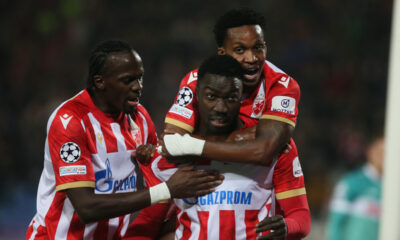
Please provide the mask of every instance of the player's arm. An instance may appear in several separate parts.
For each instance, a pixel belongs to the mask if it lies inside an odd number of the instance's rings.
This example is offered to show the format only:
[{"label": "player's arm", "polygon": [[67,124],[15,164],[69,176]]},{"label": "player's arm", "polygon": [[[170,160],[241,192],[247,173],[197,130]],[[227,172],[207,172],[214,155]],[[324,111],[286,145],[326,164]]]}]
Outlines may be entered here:
[{"label": "player's arm", "polygon": [[283,213],[283,215],[278,215],[270,217],[267,217],[257,224],[256,229],[257,233],[266,231],[270,230],[274,230],[274,231],[262,236],[258,237],[257,240],[266,239],[278,238],[293,239],[300,239],[306,237],[310,231],[311,223],[311,217],[306,195],[304,194],[298,196],[281,199],[277,199]]},{"label": "player's arm", "polygon": [[119,216],[142,209],[149,206],[154,203],[172,198],[183,198],[203,195],[212,192],[216,186],[222,183],[223,176],[211,171],[195,171],[194,166],[187,166],[179,169],[166,183],[162,183],[156,186],[130,193],[108,194],[95,194],[93,188],[88,187],[70,188],[64,190],[75,209],[79,217],[83,223],[88,223]]},{"label": "player's arm", "polygon": [[287,123],[275,120],[267,119],[261,119],[256,128],[255,140],[235,142],[222,142],[206,141],[192,137],[188,135],[183,136],[179,134],[169,135],[164,136],[163,147],[163,155],[167,157],[172,156],[195,155],[216,160],[231,162],[237,162],[259,164],[270,164],[274,156],[278,155],[286,146],[290,139],[294,130],[293,126]]}]

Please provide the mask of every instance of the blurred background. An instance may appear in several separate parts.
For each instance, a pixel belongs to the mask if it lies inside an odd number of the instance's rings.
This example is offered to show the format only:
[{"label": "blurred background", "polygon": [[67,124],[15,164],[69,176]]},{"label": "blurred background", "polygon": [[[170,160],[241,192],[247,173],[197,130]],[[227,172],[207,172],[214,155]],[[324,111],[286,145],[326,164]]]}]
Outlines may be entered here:
[{"label": "blurred background", "polygon": [[159,133],[163,125],[164,117],[177,92],[180,80],[188,72],[197,67],[204,58],[216,52],[216,46],[212,33],[213,24],[220,15],[234,7],[246,6],[256,9],[267,18],[265,37],[268,48],[267,59],[297,80],[301,88],[301,97],[298,121],[294,138],[298,146],[305,177],[309,202],[313,219],[312,230],[308,239],[323,239],[329,201],[334,184],[345,172],[362,164],[365,158],[364,153],[368,136],[374,131],[383,127],[385,107],[388,59],[392,5],[392,0],[355,0],[351,1],[315,0],[306,1],[272,0],[139,1],[82,1],[78,0],[44,1],[21,0],[17,1],[1,1],[0,28],[0,132],[0,188],[0,239],[23,239],[29,223],[35,213],[36,193],[43,162],[44,146],[47,119],[55,107],[84,88],[87,75],[87,60],[91,49],[100,41],[115,38],[128,41],[142,56],[145,68],[144,91],[141,103],[148,109]]}]

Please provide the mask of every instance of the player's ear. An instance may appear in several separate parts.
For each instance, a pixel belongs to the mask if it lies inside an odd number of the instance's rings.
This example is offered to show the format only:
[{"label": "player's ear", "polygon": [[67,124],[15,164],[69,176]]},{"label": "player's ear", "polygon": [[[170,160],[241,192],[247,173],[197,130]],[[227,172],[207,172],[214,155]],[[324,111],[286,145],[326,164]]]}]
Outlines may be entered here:
[{"label": "player's ear", "polygon": [[217,52],[218,55],[225,55],[226,53],[225,49],[222,47],[218,47]]},{"label": "player's ear", "polygon": [[102,90],[106,87],[105,86],[104,80],[101,75],[94,75],[93,77],[93,81],[96,88]]}]

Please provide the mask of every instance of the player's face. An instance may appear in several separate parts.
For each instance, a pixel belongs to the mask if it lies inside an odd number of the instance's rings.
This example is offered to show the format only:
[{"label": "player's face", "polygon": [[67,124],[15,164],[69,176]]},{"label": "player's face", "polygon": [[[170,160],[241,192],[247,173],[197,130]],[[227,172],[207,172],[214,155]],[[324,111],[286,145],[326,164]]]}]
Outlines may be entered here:
[{"label": "player's face", "polygon": [[142,61],[140,57],[135,51],[131,53],[120,53],[109,55],[105,65],[105,73],[101,76],[103,81],[103,94],[104,100],[107,106],[107,113],[117,113],[119,112],[130,113],[135,112],[137,107],[143,86],[143,78],[144,70]]},{"label": "player's face", "polygon": [[213,135],[222,135],[229,134],[236,127],[240,106],[240,102],[242,91],[242,81],[236,78],[226,77],[213,74],[205,74],[199,87],[197,90],[198,102],[198,106],[200,117],[200,131],[202,134]]},{"label": "player's face", "polygon": [[240,27],[228,28],[224,44],[222,47],[218,48],[218,54],[228,54],[235,58],[239,62],[245,70],[243,85],[250,88],[257,85],[261,77],[267,49],[264,41],[264,37],[262,29],[259,25],[245,25]]}]

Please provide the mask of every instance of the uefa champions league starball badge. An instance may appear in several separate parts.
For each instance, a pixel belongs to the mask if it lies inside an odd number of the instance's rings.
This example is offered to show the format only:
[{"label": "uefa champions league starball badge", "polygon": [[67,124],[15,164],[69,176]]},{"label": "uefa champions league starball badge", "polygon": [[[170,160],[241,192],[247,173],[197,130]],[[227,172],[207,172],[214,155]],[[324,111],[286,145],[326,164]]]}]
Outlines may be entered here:
[{"label": "uefa champions league starball badge", "polygon": [[79,146],[76,143],[72,142],[68,142],[64,144],[63,144],[61,148],[60,149],[60,156],[63,161],[67,163],[73,163],[79,160],[81,154],[81,150]]},{"label": "uefa champions league starball badge", "polygon": [[188,87],[184,87],[180,89],[179,94],[177,100],[177,104],[178,104],[183,107],[186,106],[191,103],[191,102],[193,98],[193,94],[192,90]]}]

